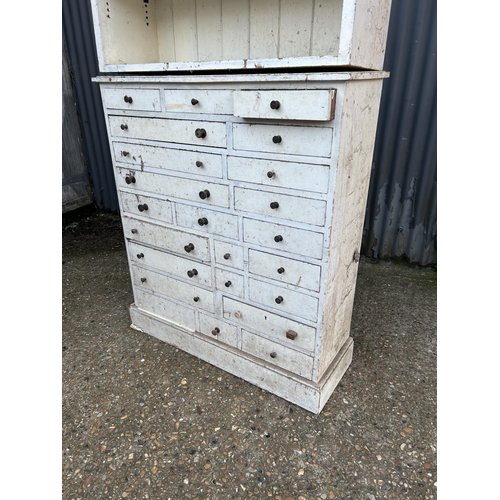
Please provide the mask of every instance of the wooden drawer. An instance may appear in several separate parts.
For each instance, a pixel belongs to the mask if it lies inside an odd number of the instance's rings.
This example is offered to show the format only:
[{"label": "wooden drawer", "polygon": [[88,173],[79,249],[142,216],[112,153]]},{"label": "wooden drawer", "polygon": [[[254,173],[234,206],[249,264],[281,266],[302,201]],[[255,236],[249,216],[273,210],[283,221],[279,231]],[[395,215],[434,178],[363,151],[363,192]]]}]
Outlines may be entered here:
[{"label": "wooden drawer", "polygon": [[213,339],[217,340],[234,347],[238,347],[238,327],[227,323],[219,318],[215,318],[200,312],[199,317],[199,331]]},{"label": "wooden drawer", "polygon": [[252,183],[274,187],[280,187],[320,193],[328,193],[329,169],[328,165],[320,165],[288,162],[231,156],[228,156],[227,161],[228,175],[228,179]]},{"label": "wooden drawer", "polygon": [[305,378],[312,379],[313,361],[312,357],[281,345],[252,333],[242,330],[242,350],[272,364]]},{"label": "wooden drawer", "polygon": [[175,204],[176,221],[179,226],[204,231],[210,234],[215,234],[233,239],[238,239],[239,230],[238,229],[238,218],[237,216],[193,206],[181,204]]},{"label": "wooden drawer", "polygon": [[215,240],[214,243],[215,263],[219,264],[223,264],[223,265],[242,270],[244,263],[243,248],[239,245],[231,244],[226,242]]},{"label": "wooden drawer", "polygon": [[[264,310],[232,299],[227,297],[223,297],[223,317],[237,323],[244,327],[261,332],[277,340],[282,344],[304,349],[309,351],[313,351],[315,346],[315,328],[311,327]],[[288,338],[294,334],[296,334],[294,339]],[[286,336],[289,331],[289,337]]]},{"label": "wooden drawer", "polygon": [[321,268],[318,266],[292,259],[251,249],[249,249],[248,258],[249,273],[261,276],[314,291],[319,291],[320,287],[320,280]]},{"label": "wooden drawer", "polygon": [[214,303],[213,292],[198,287],[152,271],[133,265],[131,266],[132,276],[132,281],[134,286],[142,288],[154,293],[165,295],[200,309],[210,312],[214,312]]},{"label": "wooden drawer", "polygon": [[319,302],[318,298],[281,287],[253,279],[248,280],[249,299],[254,302],[261,304],[265,307],[276,309],[278,311],[282,311],[309,321],[316,322]]},{"label": "wooden drawer", "polygon": [[167,112],[196,113],[223,115],[233,115],[233,102],[232,95],[233,91],[229,90],[205,90],[193,88],[188,90],[167,89],[164,91],[165,99],[165,108]]},{"label": "wooden drawer", "polygon": [[195,121],[174,119],[121,116],[109,115],[109,128],[111,137],[121,137],[148,140],[162,141],[172,143],[189,144],[218,147],[219,148],[226,148],[226,124],[218,122]]},{"label": "wooden drawer", "polygon": [[166,299],[139,289],[134,289],[135,305],[141,309],[160,317],[166,322],[190,331],[195,331],[195,310],[187,308]]},{"label": "wooden drawer", "polygon": [[331,153],[333,130],[330,128],[276,125],[247,124],[233,123],[233,146],[235,150],[269,152],[278,154],[301,155],[320,157],[329,157]]},{"label": "wooden drawer", "polygon": [[119,194],[121,202],[122,211],[130,213],[134,215],[139,215],[164,222],[169,223],[173,223],[172,207],[172,203],[168,201],[137,194],[130,193],[119,191]]},{"label": "wooden drawer", "polygon": [[230,295],[234,295],[243,299],[244,295],[244,276],[225,270],[217,268],[215,271],[216,287],[219,290]]},{"label": "wooden drawer", "polygon": [[182,177],[176,177],[148,172],[135,171],[123,168],[117,168],[117,186],[120,188],[134,189],[160,195],[167,196],[229,208],[229,186],[222,184],[217,184],[200,180],[187,179]]},{"label": "wooden drawer", "polygon": [[311,231],[250,219],[244,218],[243,223],[244,241],[248,243],[271,248],[306,256],[317,259],[321,259],[323,252],[323,234]]},{"label": "wooden drawer", "polygon": [[249,90],[247,91],[235,91],[233,95],[234,103],[234,116],[253,118],[323,121],[333,120],[335,108],[335,90],[263,90],[255,91]]},{"label": "wooden drawer", "polygon": [[161,111],[160,96],[160,91],[156,89],[116,88],[110,89],[102,89],[102,97],[105,109],[115,109],[139,111]]},{"label": "wooden drawer", "polygon": [[172,254],[148,247],[128,241],[128,251],[131,262],[143,266],[151,267],[163,272],[191,281],[195,284],[201,284],[210,287],[212,286],[212,270],[210,266],[197,262]]},{"label": "wooden drawer", "polygon": [[205,153],[173,149],[157,146],[151,146],[139,144],[119,142],[113,142],[113,149],[115,160],[118,162],[136,166],[135,168],[152,167],[198,175],[213,177],[222,178],[222,163],[221,156],[217,154]]},{"label": "wooden drawer", "polygon": [[124,234],[127,239],[147,244],[195,259],[207,262],[211,262],[208,238],[173,229],[167,228],[150,223],[127,217],[122,217],[122,222]]},{"label": "wooden drawer", "polygon": [[294,195],[277,194],[271,192],[235,187],[234,196],[235,209],[247,212],[253,213],[320,226],[324,226],[326,211],[326,202],[321,200]]}]

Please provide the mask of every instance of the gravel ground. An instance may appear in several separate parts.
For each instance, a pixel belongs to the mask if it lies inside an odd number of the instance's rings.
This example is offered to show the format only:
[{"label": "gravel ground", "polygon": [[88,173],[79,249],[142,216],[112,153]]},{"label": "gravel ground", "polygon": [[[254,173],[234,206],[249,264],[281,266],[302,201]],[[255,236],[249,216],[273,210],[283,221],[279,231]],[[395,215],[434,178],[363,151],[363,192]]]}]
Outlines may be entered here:
[{"label": "gravel ground", "polygon": [[391,262],[362,260],[360,264],[351,333],[355,343],[353,362],[320,415],[314,415],[156,339],[131,329],[128,308],[133,299],[119,216],[97,213],[63,222],[62,407],[62,500],[93,499],[148,499],[152,500],[270,498],[277,500],[321,500],[437,499],[436,478],[436,331],[437,273],[432,269]]}]

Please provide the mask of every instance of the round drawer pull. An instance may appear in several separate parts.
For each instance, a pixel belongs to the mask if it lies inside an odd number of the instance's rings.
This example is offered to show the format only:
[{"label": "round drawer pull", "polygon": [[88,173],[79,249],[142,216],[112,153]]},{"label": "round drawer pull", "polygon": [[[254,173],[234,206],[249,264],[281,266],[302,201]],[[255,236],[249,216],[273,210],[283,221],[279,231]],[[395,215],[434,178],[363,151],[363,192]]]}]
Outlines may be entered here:
[{"label": "round drawer pull", "polygon": [[280,242],[283,241],[283,237],[280,235],[278,235],[274,237],[274,241],[276,242]]},{"label": "round drawer pull", "polygon": [[128,184],[134,184],[136,181],[135,177],[132,175],[127,175],[125,178],[125,182]]},{"label": "round drawer pull", "polygon": [[274,178],[276,175],[274,171],[268,171],[267,173],[267,177],[270,179]]},{"label": "round drawer pull", "polygon": [[121,152],[122,156],[129,156],[129,152],[127,151],[123,151]]},{"label": "round drawer pull", "polygon": [[120,126],[121,130],[126,130],[128,129],[128,125],[126,124],[121,124]]},{"label": "round drawer pull", "polygon": [[187,273],[188,277],[192,278],[193,277],[197,275],[198,275],[198,271],[195,269],[191,269],[193,270],[188,270]]},{"label": "round drawer pull", "polygon": [[275,301],[277,304],[281,304],[283,301],[284,300],[282,296],[278,296],[275,300]]},{"label": "round drawer pull", "polygon": [[277,209],[279,207],[279,203],[277,202],[271,202],[270,204],[270,208],[273,209]]},{"label": "round drawer pull", "polygon": [[197,99],[193,98],[191,99],[191,103],[193,106],[198,104],[200,102]]},{"label": "round drawer pull", "polygon": [[234,317],[238,319],[240,319],[242,317],[242,313],[240,311],[236,311],[234,314]]},{"label": "round drawer pull", "polygon": [[274,357],[275,359],[277,355],[276,352],[271,352],[270,355],[270,357],[274,359]]},{"label": "round drawer pull", "polygon": [[225,253],[227,254],[224,254],[223,258],[226,260],[228,260],[230,257],[230,253]]},{"label": "round drawer pull", "polygon": [[204,217],[199,219],[198,218],[198,223],[200,226],[207,225],[208,225],[208,219]]},{"label": "round drawer pull", "polygon": [[140,212],[147,211],[149,207],[148,206],[147,204],[140,204],[139,206],[138,204],[138,209]]},{"label": "round drawer pull", "polygon": [[143,253],[139,253],[138,255],[137,253],[137,258],[139,259],[144,258],[144,254]]},{"label": "round drawer pull", "polygon": [[213,329],[211,333],[212,333],[212,335],[216,336],[220,333],[220,329],[217,327]]},{"label": "round drawer pull", "polygon": [[204,190],[199,192],[199,197],[202,199],[208,199],[210,196],[210,191],[206,189]]},{"label": "round drawer pull", "polygon": [[205,129],[201,128],[201,129],[199,128],[195,130],[195,136],[198,138],[205,138],[207,134]]},{"label": "round drawer pull", "polygon": [[124,97],[124,101],[127,103],[131,104],[133,101],[132,97],[125,95]]},{"label": "round drawer pull", "polygon": [[131,229],[131,233],[133,234],[137,234],[138,232],[138,230],[136,229]]},{"label": "round drawer pull", "polygon": [[277,271],[279,274],[283,274],[285,271],[286,270],[282,267],[281,267],[277,269]]},{"label": "round drawer pull", "polygon": [[148,280],[146,278],[142,277],[141,280],[142,283],[144,283]]},{"label": "round drawer pull", "polygon": [[196,167],[200,168],[203,167],[203,162],[202,162],[198,160],[197,162],[196,160],[196,164],[195,162]]},{"label": "round drawer pull", "polygon": [[188,253],[195,249],[194,244],[190,243],[188,245],[184,246],[184,250]]},{"label": "round drawer pull", "polygon": [[197,296],[195,297],[193,297],[193,301],[197,302],[201,299]]},{"label": "round drawer pull", "polygon": [[277,136],[273,136],[272,140],[274,144],[278,144],[282,142],[282,137],[279,135],[275,135]]},{"label": "round drawer pull", "polygon": [[276,100],[274,100],[270,102],[270,108],[274,110],[276,110],[280,108],[280,102]]},{"label": "round drawer pull", "polygon": [[232,281],[228,281],[224,283],[226,284],[225,285],[226,287],[230,287],[232,283],[230,282]]}]

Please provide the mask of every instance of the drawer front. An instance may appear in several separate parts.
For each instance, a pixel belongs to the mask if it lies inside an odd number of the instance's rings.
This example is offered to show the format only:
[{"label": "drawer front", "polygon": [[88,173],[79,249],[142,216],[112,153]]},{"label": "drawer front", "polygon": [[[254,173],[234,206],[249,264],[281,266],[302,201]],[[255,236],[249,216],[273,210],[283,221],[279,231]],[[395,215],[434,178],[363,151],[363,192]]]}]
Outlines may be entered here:
[{"label": "drawer front", "polygon": [[249,158],[228,156],[227,161],[228,175],[228,179],[258,184],[273,187],[280,187],[320,193],[327,193],[328,189],[329,173],[329,167],[326,165],[319,165]]},{"label": "drawer front", "polygon": [[184,227],[204,231],[210,234],[215,234],[233,239],[238,239],[239,230],[238,229],[238,217],[236,216],[203,208],[180,204],[176,204],[175,208],[177,225]]},{"label": "drawer front", "polygon": [[193,284],[201,284],[210,287],[212,286],[212,272],[211,267],[191,260],[132,242],[128,242],[128,249],[131,262],[135,264],[151,267],[156,269],[193,282]]},{"label": "drawer front", "polygon": [[249,294],[249,299],[254,302],[261,304],[265,307],[271,308],[291,314],[316,323],[319,302],[318,298],[277,286],[249,278],[248,286]]},{"label": "drawer front", "polygon": [[122,223],[125,237],[130,240],[147,244],[195,259],[210,263],[210,256],[209,243],[207,238],[176,230],[159,226],[149,223],[126,217],[122,217]]},{"label": "drawer front", "polygon": [[214,318],[205,314],[201,313],[199,315],[199,326],[200,332],[212,338],[234,347],[238,347],[238,327],[227,323],[219,318]]},{"label": "drawer front", "polygon": [[252,124],[233,124],[233,146],[235,150],[269,152],[279,154],[304,155],[318,157],[329,157],[331,154],[331,147],[333,132],[331,128],[268,125]]},{"label": "drawer front", "polygon": [[221,291],[228,294],[243,298],[244,294],[244,276],[226,270],[220,269],[216,269],[215,275],[216,283],[216,288]]},{"label": "drawer front", "polygon": [[102,95],[104,106],[109,109],[115,109],[139,111],[161,111],[160,96],[160,91],[156,89],[119,88],[119,89],[102,89]]},{"label": "drawer front", "polygon": [[234,115],[239,117],[252,118],[298,120],[328,121],[334,119],[335,101],[335,90],[266,90],[264,91],[235,91],[233,95],[234,101]]},{"label": "drawer front", "polygon": [[147,217],[168,223],[173,223],[172,207],[172,203],[168,201],[137,194],[130,193],[119,191],[120,198],[123,212],[127,212],[136,215]]},{"label": "drawer front", "polygon": [[242,329],[242,350],[272,364],[305,378],[312,379],[313,362],[313,358],[305,354],[293,350],[269,340],[258,336]]},{"label": "drawer front", "polygon": [[214,303],[213,292],[182,282],[170,277],[133,265],[131,267],[133,284],[137,287],[143,288],[153,293],[165,295],[200,309],[210,312],[214,312]]},{"label": "drawer front", "polygon": [[160,168],[168,170],[212,177],[222,178],[222,160],[220,155],[216,154],[179,150],[162,147],[144,145],[131,143],[113,142],[114,159],[118,162],[136,166]]},{"label": "drawer front", "polygon": [[238,269],[243,270],[244,262],[243,248],[241,246],[232,244],[217,240],[215,240],[214,244],[215,262],[227,266]]},{"label": "drawer front", "polygon": [[109,127],[111,136],[116,137],[122,137],[138,139],[162,141],[172,143],[190,144],[217,147],[222,148],[226,148],[226,123],[157,118],[151,118],[109,115]]},{"label": "drawer front", "polygon": [[314,291],[319,291],[321,268],[311,264],[267,253],[249,249],[248,259],[249,265],[249,273],[261,276]]},{"label": "drawer front", "polygon": [[323,252],[323,234],[301,229],[293,228],[276,224],[245,218],[243,221],[244,241],[250,243],[261,246],[278,249],[284,251],[306,256],[317,259],[321,259]]},{"label": "drawer front", "polygon": [[[253,330],[259,331],[278,340],[285,345],[287,345],[313,351],[315,346],[315,328],[304,325],[296,321],[291,320],[250,305],[232,299],[227,297],[223,297],[223,314],[225,318]],[[289,338],[294,333],[297,335],[293,339]],[[294,332],[289,334],[289,337],[287,337],[287,332]]]},{"label": "drawer front", "polygon": [[233,114],[233,102],[232,95],[233,91],[229,90],[203,90],[194,88],[187,90],[165,90],[165,108],[167,112],[197,113],[231,115]]},{"label": "drawer front", "polygon": [[326,211],[326,202],[324,201],[311,198],[306,198],[296,195],[287,195],[236,187],[235,188],[234,195],[235,205],[234,209],[252,213],[320,226],[324,226]]},{"label": "drawer front", "polygon": [[117,168],[117,184],[119,188],[135,189],[160,195],[167,196],[229,208],[229,186],[222,184],[216,184],[199,180],[188,179],[180,177],[173,177],[166,175],[148,172],[134,171],[122,168]]},{"label": "drawer front", "polygon": [[139,289],[134,289],[135,303],[137,307],[160,317],[168,323],[178,326],[193,332],[195,331],[195,311],[166,299]]}]

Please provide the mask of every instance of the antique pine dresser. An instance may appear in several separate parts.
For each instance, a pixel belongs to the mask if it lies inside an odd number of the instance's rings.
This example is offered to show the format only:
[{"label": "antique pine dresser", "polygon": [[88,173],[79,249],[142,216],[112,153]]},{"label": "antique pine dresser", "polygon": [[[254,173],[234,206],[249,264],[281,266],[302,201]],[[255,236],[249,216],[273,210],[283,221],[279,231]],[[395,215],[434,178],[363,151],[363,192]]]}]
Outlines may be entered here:
[{"label": "antique pine dresser", "polygon": [[353,342],[349,335],[363,223],[382,85],[388,74],[381,71],[391,1],[351,0],[92,0],[97,51],[102,74],[93,79],[100,84],[135,300],[130,307],[133,328],[156,337],[316,414],[320,412],[352,360]]}]

